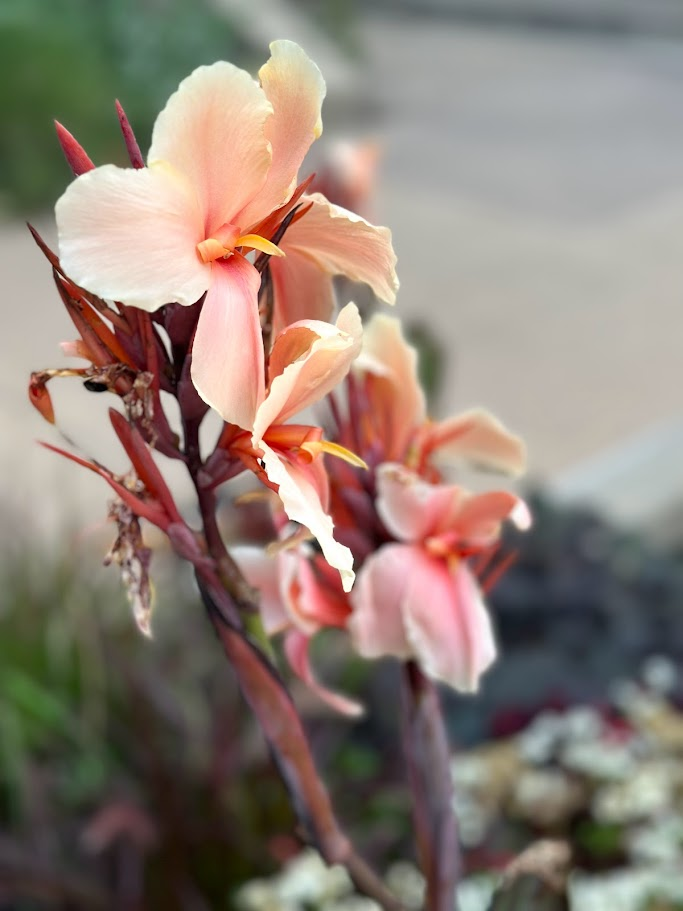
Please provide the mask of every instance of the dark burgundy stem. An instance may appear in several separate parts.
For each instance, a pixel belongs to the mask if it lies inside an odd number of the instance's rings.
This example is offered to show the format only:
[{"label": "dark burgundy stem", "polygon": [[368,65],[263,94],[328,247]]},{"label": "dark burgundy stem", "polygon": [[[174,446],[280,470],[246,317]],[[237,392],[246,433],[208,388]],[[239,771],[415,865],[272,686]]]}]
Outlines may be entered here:
[{"label": "dark burgundy stem", "polygon": [[199,484],[200,464],[195,429],[186,425],[185,449],[192,478],[197,492],[207,547],[217,569],[197,566],[196,574],[205,607],[226,656],[233,668],[243,695],[260,725],[289,794],[307,840],[316,847],[326,862],[343,864],[359,892],[373,899],[386,911],[405,911],[404,906],[387,889],[381,880],[356,852],[336,820],[327,790],[317,771],[302,723],[284,682],[257,643],[251,640],[242,621],[245,613],[255,613],[258,607],[249,599],[249,589],[226,548],[216,522],[215,494]]},{"label": "dark burgundy stem", "polygon": [[403,669],[403,681],[402,720],[404,748],[413,800],[413,814],[417,855],[426,883],[425,911],[452,911],[456,907],[456,889],[461,873],[461,859],[456,819],[453,810],[453,791],[450,767],[450,754],[438,692],[434,683],[425,676],[414,662],[408,662]]}]

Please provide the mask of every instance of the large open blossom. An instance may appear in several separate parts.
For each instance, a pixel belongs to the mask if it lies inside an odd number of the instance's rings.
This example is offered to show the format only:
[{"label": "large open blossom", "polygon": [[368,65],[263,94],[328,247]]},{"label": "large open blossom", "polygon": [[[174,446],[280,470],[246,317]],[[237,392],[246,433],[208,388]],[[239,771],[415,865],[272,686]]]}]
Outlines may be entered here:
[{"label": "large open blossom", "polygon": [[[78,176],[56,205],[62,268],[76,283],[99,296],[152,311],[171,301],[189,306],[206,294],[194,341],[192,377],[202,397],[232,423],[246,427],[264,388],[264,356],[258,305],[260,274],[244,254],[253,249],[275,256],[282,253],[262,232],[270,235],[279,225],[271,216],[292,197],[301,161],[322,128],[320,110],[326,87],[318,68],[295,43],[277,40],[271,47],[272,58],[259,70],[260,85],[246,72],[226,62],[198,68],[180,85],[156,120],[146,168],[124,169],[107,164]],[[317,245],[339,247],[338,255],[324,260],[314,250],[315,268],[346,272],[369,283],[388,300],[395,291],[394,260],[389,234],[351,216],[340,218],[330,209],[328,221],[334,225],[329,241],[320,238]],[[309,280],[308,262],[295,255],[291,267],[277,279],[284,301],[293,300],[293,287]],[[315,199],[299,221],[312,220],[323,232],[319,214],[326,204]],[[354,267],[359,237],[365,253],[362,267]],[[297,313],[297,318],[319,315],[315,313]],[[298,222],[289,227],[301,231]]]},{"label": "large open blossom", "polygon": [[502,521],[509,518],[521,529],[529,526],[530,516],[523,500],[503,490],[473,495],[458,485],[430,484],[402,465],[386,463],[377,470],[377,513],[396,542],[384,544],[364,562],[351,598],[354,611],[347,624],[358,653],[370,659],[385,655],[416,659],[426,674],[463,691],[476,690],[479,678],[496,656],[490,620],[475,578],[465,559],[488,549],[498,538]]}]

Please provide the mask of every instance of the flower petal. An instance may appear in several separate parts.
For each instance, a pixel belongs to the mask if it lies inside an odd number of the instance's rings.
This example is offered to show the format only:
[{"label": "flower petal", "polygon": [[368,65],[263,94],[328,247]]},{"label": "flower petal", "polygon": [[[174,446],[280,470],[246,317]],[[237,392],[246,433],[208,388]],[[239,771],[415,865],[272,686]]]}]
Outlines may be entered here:
[{"label": "flower petal", "polygon": [[286,636],[284,642],[285,653],[292,669],[303,682],[325,702],[335,710],[343,714],[356,717],[363,714],[363,706],[356,701],[330,690],[319,683],[313,672],[310,662],[309,650],[310,638],[297,630],[292,630]]},{"label": "flower petal", "polygon": [[261,547],[242,545],[231,548],[231,554],[248,583],[260,593],[259,607],[265,633],[271,636],[283,630],[289,625],[290,619],[284,607],[280,586],[280,557],[269,557]]},{"label": "flower petal", "polygon": [[378,424],[386,458],[400,460],[404,459],[411,437],[426,418],[426,403],[424,394],[418,379],[417,366],[418,358],[416,349],[407,342],[402,332],[400,319],[376,312],[364,329],[362,350],[354,365],[354,369],[369,373],[372,379],[368,386],[368,394],[371,398],[373,418]]},{"label": "flower petal", "polygon": [[483,409],[471,409],[458,416],[425,426],[420,438],[420,446],[423,453],[430,454],[440,462],[460,459],[475,463],[489,469],[519,476],[525,470],[526,452],[523,441],[508,431],[495,416]]},{"label": "flower petal", "polygon": [[320,477],[315,476],[318,460],[307,466],[281,459],[267,444],[254,438],[254,445],[259,447],[263,454],[262,458],[267,476],[271,483],[278,485],[278,494],[285,510],[290,519],[306,527],[318,541],[325,558],[330,565],[339,570],[344,591],[350,591],[354,581],[353,564],[353,556],[348,548],[340,544],[334,539],[332,518],[324,512],[320,488]]},{"label": "flower petal", "polygon": [[276,336],[294,322],[306,319],[329,321],[334,310],[335,296],[332,277],[321,269],[316,261],[295,248],[290,248],[284,258],[270,259],[270,270],[274,288],[273,333]]},{"label": "flower petal", "polygon": [[225,421],[250,430],[259,405],[264,398],[264,355],[257,300],[261,276],[250,263],[239,255],[233,255],[229,260],[213,263],[211,284],[201,311],[193,343],[191,375],[200,397],[217,411]]},{"label": "flower petal", "polygon": [[361,656],[371,659],[386,655],[392,655],[399,658],[409,658],[413,650],[406,636],[402,612],[402,599],[412,571],[413,561],[420,557],[417,548],[400,544],[389,544],[381,547],[365,561],[358,575],[358,579],[350,596],[353,611],[347,625],[355,648]]},{"label": "flower petal", "polygon": [[151,311],[173,300],[188,306],[198,300],[210,284],[210,272],[196,254],[196,245],[202,238],[203,224],[192,189],[183,176],[167,166],[162,166],[137,170],[106,165],[85,173],[72,183],[55,205],[61,265],[72,280],[82,287],[104,298],[119,301]]},{"label": "flower petal", "polygon": [[413,647],[416,658],[425,673],[434,679],[440,680],[461,691],[472,692],[477,691],[479,678],[495,658],[496,650],[489,616],[476,583],[468,568],[461,563],[451,572],[445,563],[422,552],[413,562],[403,599],[403,614],[407,637]]},{"label": "flower petal", "polygon": [[261,89],[247,72],[227,62],[218,62],[210,66],[199,67],[181,83],[156,120],[148,159],[149,165],[158,160],[167,161],[187,176],[194,188],[205,222],[206,237],[227,222],[235,223],[233,218],[263,187],[271,162],[270,146],[264,132],[268,118],[272,116],[272,106]]},{"label": "flower petal", "polygon": [[265,125],[265,135],[272,147],[272,163],[264,186],[237,217],[240,225],[251,226],[287,200],[295,187],[300,166],[313,141],[322,133],[321,107],[325,94],[325,83],[319,69],[296,42],[280,40],[270,44],[271,57],[259,72],[261,88],[275,111]]},{"label": "flower petal", "polygon": [[261,439],[271,424],[282,423],[292,416],[320,400],[344,378],[360,349],[362,336],[362,326],[356,305],[350,303],[340,312],[336,325],[310,320],[303,320],[290,326],[276,339],[269,361],[270,386],[267,397],[259,409],[254,425],[254,435]]},{"label": "flower petal", "polygon": [[368,284],[380,299],[390,304],[394,304],[399,284],[395,270],[396,259],[391,242],[391,233],[388,228],[374,226],[359,216],[331,203],[321,193],[303,197],[302,203],[314,202],[309,211],[287,229],[280,244],[281,249],[286,253],[295,250],[306,254],[317,262],[322,270],[330,275],[343,274],[352,280]]},{"label": "flower petal", "polygon": [[509,519],[522,530],[527,530],[531,524],[531,515],[525,502],[508,491],[492,491],[470,496],[463,500],[449,524],[451,529],[464,544],[486,546],[496,540],[500,533],[501,522]]},{"label": "flower petal", "polygon": [[[324,574],[316,572],[315,558],[308,547],[303,547],[297,552],[283,552],[280,556],[281,563],[289,561],[286,568],[287,572],[281,569],[281,577],[284,581],[283,587],[287,607],[291,620],[301,631],[310,635],[321,628],[330,626],[343,628],[350,612],[348,600],[341,587],[339,576],[335,573],[330,580],[324,581]],[[323,566],[330,568],[327,564],[321,561]]]},{"label": "flower petal", "polygon": [[409,469],[397,463],[384,463],[377,468],[377,512],[390,534],[402,541],[418,542],[442,530],[449,517],[455,513],[466,495],[465,490],[455,485],[432,484],[425,481]]}]

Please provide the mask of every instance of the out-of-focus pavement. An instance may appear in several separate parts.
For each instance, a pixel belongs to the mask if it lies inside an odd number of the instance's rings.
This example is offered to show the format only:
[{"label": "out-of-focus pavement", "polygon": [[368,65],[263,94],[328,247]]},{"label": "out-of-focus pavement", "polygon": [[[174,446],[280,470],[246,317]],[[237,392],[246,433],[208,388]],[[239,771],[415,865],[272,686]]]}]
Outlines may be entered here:
[{"label": "out-of-focus pavement", "polygon": [[[447,375],[438,410],[442,415],[473,404],[487,405],[528,441],[532,474],[551,482],[565,496],[582,495],[593,486],[614,512],[628,519],[666,505],[683,485],[683,44],[653,38],[468,27],[447,19],[375,18],[366,21],[363,118],[353,125],[355,133],[380,139],[384,152],[374,212],[393,229],[402,285],[397,313],[430,326],[447,358]],[[0,498],[30,511],[36,524],[52,526],[58,515],[97,520],[106,494],[101,481],[33,445],[36,437],[58,440],[25,401],[28,371],[62,362],[57,342],[73,336],[51,284],[49,270],[21,225],[0,228],[0,267],[6,303],[1,409]],[[58,415],[87,450],[109,461],[102,401],[66,379],[55,390]],[[336,121],[333,97],[326,122],[327,135],[339,134],[352,120],[343,104]]]}]

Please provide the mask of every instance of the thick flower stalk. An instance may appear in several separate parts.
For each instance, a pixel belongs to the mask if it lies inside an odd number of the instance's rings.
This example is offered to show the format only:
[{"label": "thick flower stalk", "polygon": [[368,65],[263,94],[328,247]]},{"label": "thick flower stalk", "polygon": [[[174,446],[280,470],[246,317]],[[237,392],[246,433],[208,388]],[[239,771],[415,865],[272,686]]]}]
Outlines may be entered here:
[{"label": "thick flower stalk", "polygon": [[[58,139],[76,178],[57,203],[58,255],[33,232],[52,269],[57,288],[79,337],[62,345],[65,354],[82,365],[37,371],[30,377],[29,396],[44,418],[54,425],[57,415],[47,386],[58,376],[79,377],[88,391],[115,395],[120,407],[110,411],[113,426],[132,467],[120,476],[102,464],[50,444],[49,448],[104,478],[116,497],[109,516],[118,524],[115,545],[107,559],[119,565],[140,628],[150,632],[150,551],[142,539],[142,523],[150,522],[166,535],[175,553],[193,566],[203,603],[247,701],[262,728],[299,815],[302,831],[329,863],[343,863],[360,890],[393,911],[402,907],[358,856],[340,828],[315,765],[302,724],[266,642],[254,593],[223,539],[217,520],[218,488],[244,471],[252,471],[279,499],[299,539],[317,539],[321,563],[345,599],[354,579],[352,553],[338,541],[330,513],[329,462],[344,460],[359,467],[363,462],[339,443],[325,439],[322,426],[295,422],[300,412],[321,399],[345,378],[361,347],[362,329],[357,308],[347,304],[333,324],[333,275],[340,273],[367,284],[385,301],[393,303],[397,286],[390,233],[306,190],[311,178],[299,182],[298,171],[310,145],[320,134],[324,83],[316,66],[296,44],[279,41],[256,81],[227,62],[199,68],[182,83],[157,119],[146,164],[121,105],[116,108],[132,167],[96,166],[74,138],[59,124]],[[195,529],[185,520],[163,475],[163,456],[185,465],[196,494],[201,524]],[[224,421],[213,447],[200,446],[200,426],[211,407]],[[167,398],[174,399],[179,420],[168,417]]]}]

